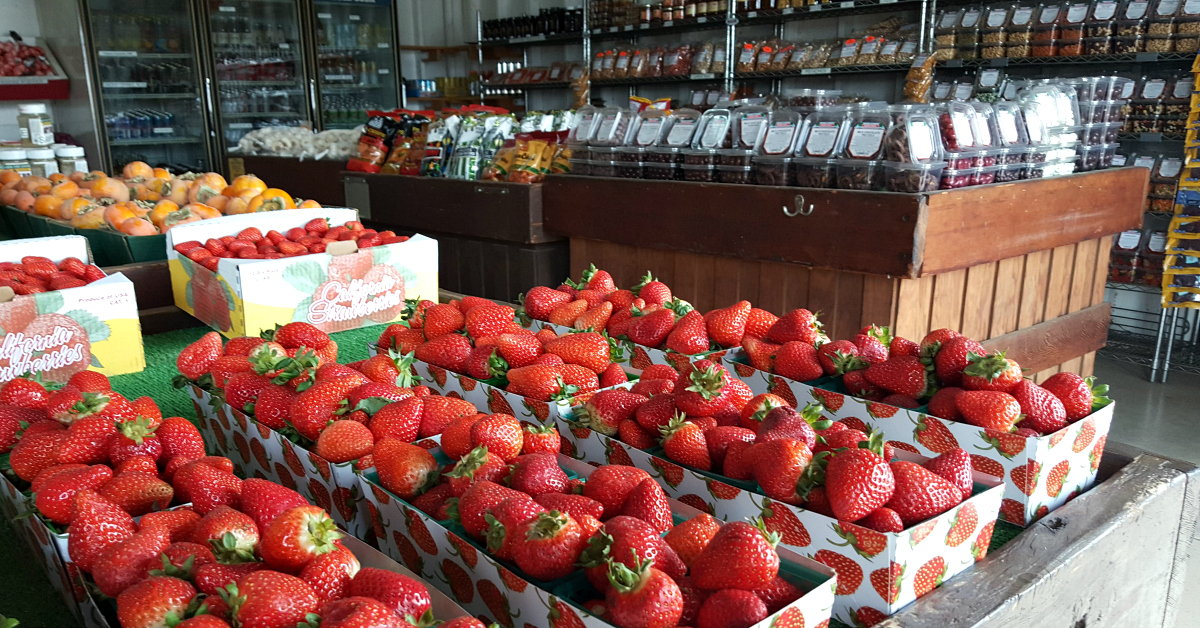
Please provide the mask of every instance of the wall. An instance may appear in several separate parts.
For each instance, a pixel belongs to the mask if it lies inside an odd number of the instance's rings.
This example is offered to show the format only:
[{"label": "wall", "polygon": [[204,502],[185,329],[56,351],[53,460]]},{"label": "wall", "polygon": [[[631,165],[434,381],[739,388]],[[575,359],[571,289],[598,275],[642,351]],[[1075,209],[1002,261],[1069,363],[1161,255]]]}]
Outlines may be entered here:
[{"label": "wall", "polygon": [[[0,0],[0,16],[3,16],[3,33],[6,37],[9,30],[16,30],[23,38],[38,37],[40,33],[37,16],[37,7],[36,0]],[[18,139],[17,108],[15,102],[0,101],[0,140],[14,140]]]}]

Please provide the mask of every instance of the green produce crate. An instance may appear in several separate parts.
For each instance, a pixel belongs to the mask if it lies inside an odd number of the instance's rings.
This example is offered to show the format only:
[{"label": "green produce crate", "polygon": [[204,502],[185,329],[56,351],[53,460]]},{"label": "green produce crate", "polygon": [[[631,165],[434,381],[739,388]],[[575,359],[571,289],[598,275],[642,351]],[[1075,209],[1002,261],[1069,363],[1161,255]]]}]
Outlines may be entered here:
[{"label": "green produce crate", "polygon": [[29,214],[14,207],[4,205],[2,214],[15,239],[20,239],[36,237],[31,229],[29,221]]},{"label": "green produce crate", "polygon": [[75,233],[88,239],[97,263],[101,267],[141,262],[166,260],[165,243],[165,235],[131,236],[105,229],[76,229]]}]

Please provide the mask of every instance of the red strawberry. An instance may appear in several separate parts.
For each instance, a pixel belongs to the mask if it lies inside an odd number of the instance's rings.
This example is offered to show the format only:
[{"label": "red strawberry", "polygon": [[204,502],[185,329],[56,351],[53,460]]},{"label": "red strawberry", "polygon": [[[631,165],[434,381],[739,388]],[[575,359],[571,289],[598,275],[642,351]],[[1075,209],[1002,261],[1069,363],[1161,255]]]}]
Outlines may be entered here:
[{"label": "red strawberry", "polygon": [[171,503],[174,493],[172,486],[158,477],[156,473],[131,471],[122,473],[113,478],[98,490],[99,493],[133,516],[141,516],[155,510],[163,509]]},{"label": "red strawberry", "polygon": [[545,352],[557,355],[567,364],[576,364],[589,369],[598,375],[604,372],[612,362],[610,355],[610,347],[608,339],[598,333],[592,332],[580,332],[560,336],[546,343],[543,348]]},{"label": "red strawberry", "polygon": [[701,553],[720,529],[720,524],[709,514],[700,514],[679,524],[670,530],[664,537],[667,543],[676,553],[685,564],[690,565]]},{"label": "red strawberry", "polygon": [[422,408],[421,427],[418,436],[425,438],[440,434],[453,419],[457,417],[475,415],[478,411],[471,402],[452,397],[430,396],[422,396]]},{"label": "red strawberry", "polygon": [[538,517],[527,521],[512,532],[518,535],[514,549],[514,560],[521,569],[534,578],[547,581],[563,577],[573,572],[577,561],[583,548],[581,526],[569,515],[555,511],[539,513]]},{"label": "red strawberry", "polygon": [[665,348],[686,355],[702,353],[709,349],[709,334],[706,328],[704,319],[698,311],[692,310],[676,321],[665,342]]},{"label": "red strawberry", "polygon": [[639,298],[643,299],[647,305],[663,305],[672,301],[673,297],[670,288],[660,281],[655,280],[651,273],[647,271],[646,275],[642,277],[641,281],[630,290]]},{"label": "red strawberry", "polygon": [[964,390],[956,387],[946,387],[938,390],[929,401],[929,414],[948,420],[957,421],[961,419],[961,414],[958,410],[956,403],[957,396]]},{"label": "red strawberry", "polygon": [[928,389],[928,384],[925,367],[918,358],[911,356],[900,356],[870,365],[866,370],[865,377],[872,384],[891,392],[909,396],[915,399],[923,397]]},{"label": "red strawberry", "polygon": [[295,491],[270,481],[256,478],[243,479],[239,510],[251,517],[259,530],[265,530],[275,518],[284,512],[298,506],[304,506],[308,504],[307,500],[301,495]]},{"label": "red strawberry", "polygon": [[707,327],[709,337],[721,347],[734,347],[741,344],[752,307],[749,301],[744,300],[726,308],[711,311],[704,317]]},{"label": "red strawberry", "polygon": [[662,435],[662,446],[667,457],[674,461],[704,471],[709,471],[712,467],[707,444],[702,427],[694,423],[686,421],[682,416],[676,415],[666,427],[660,428]]},{"label": "red strawberry", "polygon": [[722,469],[729,445],[735,441],[750,443],[754,442],[755,434],[752,430],[737,426],[718,426],[705,432],[705,441],[709,451],[709,456],[714,469]]},{"label": "red strawberry", "polygon": [[686,385],[681,390],[677,384],[675,395],[676,406],[689,416],[713,416],[726,402],[724,396],[730,378],[723,367],[708,360],[697,360],[687,378],[680,377]]},{"label": "red strawberry", "polygon": [[779,535],[763,531],[761,519],[758,527],[744,522],[736,521],[724,524],[690,566],[692,582],[701,589],[714,590],[733,588],[752,591],[767,585],[779,574],[779,557],[775,550]]},{"label": "red strawberry", "polygon": [[[499,558],[506,560],[513,560],[516,547],[524,542],[519,530],[527,522],[537,518],[539,514],[548,511],[536,502],[524,495],[507,498],[490,508],[485,518],[487,522],[486,539],[489,551]],[[557,493],[546,493],[546,495],[562,495]]]},{"label": "red strawberry", "polygon": [[603,505],[605,513],[611,515],[619,513],[629,493],[646,478],[650,477],[646,471],[632,467],[613,465],[605,465],[593,471],[583,489],[583,495],[599,502]]},{"label": "red strawberry", "polygon": [[880,400],[887,394],[884,390],[878,387],[865,378],[866,368],[861,368],[848,371],[843,374],[843,384],[846,389],[848,394],[855,397],[871,400]]},{"label": "red strawberry", "polygon": [[599,382],[600,388],[608,388],[629,382],[628,377],[620,364],[613,362],[607,367],[604,372],[600,374]]},{"label": "red strawberry", "polygon": [[51,521],[61,525],[71,524],[72,512],[75,496],[82,491],[97,491],[112,478],[113,472],[108,466],[98,465],[65,468],[60,471],[52,470],[40,474],[36,479],[35,504],[39,512]]},{"label": "red strawberry", "polygon": [[510,497],[529,497],[519,492],[487,480],[475,481],[458,500],[455,519],[473,537],[477,539],[483,538],[488,528],[486,516],[491,509]]},{"label": "red strawberry", "polygon": [[856,524],[879,532],[900,532],[905,528],[899,515],[894,511],[886,507],[880,507],[856,522]]},{"label": "red strawberry", "polygon": [[[578,413],[579,421],[586,421],[588,426],[594,430],[608,436],[612,436],[617,434],[620,423],[631,418],[649,401],[646,397],[634,393],[626,389],[617,388],[599,391],[589,399]],[[666,402],[657,402],[661,404]]]},{"label": "red strawberry", "polygon": [[768,607],[760,597],[751,591],[732,589],[724,589],[714,593],[705,600],[699,609],[695,624],[699,628],[739,628],[749,625],[754,625],[768,617]]},{"label": "red strawberry", "polygon": [[1067,421],[1076,421],[1087,416],[1097,409],[1109,403],[1109,399],[1104,396],[1108,391],[1108,385],[1096,386],[1094,377],[1083,378],[1074,373],[1062,372],[1051,376],[1040,385],[1060,400],[1065,408]]},{"label": "red strawberry", "polygon": [[172,478],[172,485],[178,498],[183,501],[191,501],[196,512],[203,515],[221,505],[235,507],[239,504],[242,481],[230,472],[215,468],[202,461],[194,461],[179,469]]},{"label": "red strawberry", "polygon": [[956,405],[964,421],[973,425],[1008,432],[1020,418],[1021,408],[1016,399],[1008,393],[996,391],[965,391],[956,396]]},{"label": "red strawberry", "polygon": [[[878,332],[874,333],[860,333],[853,337],[852,342],[856,347],[858,357],[869,364],[879,363],[887,360],[889,356],[888,346],[885,342],[881,342]],[[872,326],[872,328],[877,330],[882,329],[887,334],[887,327],[879,328]]]},{"label": "red strawberry", "polygon": [[185,377],[192,380],[197,380],[201,376],[209,372],[212,366],[223,353],[220,336],[217,332],[209,332],[196,341],[184,348],[176,359],[176,366],[180,373]]},{"label": "red strawberry", "polygon": [[289,410],[292,424],[301,435],[315,442],[322,431],[335,417],[334,412],[340,408],[342,402],[350,392],[364,383],[361,374],[357,377],[345,376],[319,381],[298,395]]},{"label": "red strawberry", "polygon": [[925,462],[922,466],[954,484],[962,493],[962,499],[966,500],[972,495],[973,487],[971,456],[964,450],[960,448],[956,448]]},{"label": "red strawberry", "polygon": [[760,338],[765,338],[771,327],[778,321],[778,317],[768,311],[758,308],[751,308],[747,318],[745,329],[745,335]]},{"label": "red strawberry", "polygon": [[376,444],[373,455],[377,472],[382,485],[402,499],[411,500],[425,490],[436,478],[438,470],[437,462],[426,449],[393,438],[386,438]]},{"label": "red strawberry", "polygon": [[471,309],[464,317],[464,327],[472,338],[479,338],[498,335],[504,332],[514,319],[514,310],[510,307],[502,305],[483,305]]},{"label": "red strawberry", "polygon": [[1067,424],[1067,417],[1065,407],[1061,400],[1050,391],[1030,380],[1022,380],[1009,390],[1020,406],[1020,411],[1023,416],[1019,423],[1019,427],[1032,429],[1042,435],[1054,433]]},{"label": "red strawberry", "polygon": [[[858,356],[858,348],[854,343],[847,340],[839,340],[821,345],[818,349],[818,356],[825,375],[832,375],[842,374],[848,370],[855,370],[848,366],[848,361]],[[860,365],[855,368],[862,368]]]},{"label": "red strawberry", "polygon": [[117,598],[117,617],[122,628],[154,628],[165,626],[186,616],[186,612],[196,595],[196,591],[189,582],[173,577],[159,576],[146,579],[124,590]]},{"label": "red strawberry", "polygon": [[635,316],[632,323],[625,332],[626,336],[635,343],[645,346],[655,347],[663,343],[669,335],[674,326],[675,318],[675,312],[670,309],[664,307],[653,311],[645,312],[640,316]]},{"label": "red strawberry", "polygon": [[558,305],[551,311],[546,320],[556,325],[564,327],[573,327],[574,323],[580,316],[584,315],[589,308],[594,307],[589,302],[583,299],[577,299]]},{"label": "red strawberry", "polygon": [[983,356],[971,356],[969,365],[963,370],[962,385],[966,390],[992,390],[1004,392],[1011,392],[1012,388],[1022,381],[1021,367],[1014,361],[1007,359],[1004,352]]},{"label": "red strawberry", "polygon": [[[471,354],[472,348],[469,340],[465,337],[456,333],[433,337],[417,347],[414,354],[418,360],[456,372],[461,372],[465,371],[466,364]],[[428,335],[428,326],[426,330]]]},{"label": "red strawberry", "polygon": [[374,599],[393,611],[397,616],[416,625],[423,616],[431,610],[432,602],[427,588],[423,583],[405,575],[381,569],[367,567],[359,570],[351,582],[349,594],[353,596]]},{"label": "red strawberry", "polygon": [[523,300],[525,312],[535,320],[549,320],[550,313],[558,306],[568,303],[572,300],[571,295],[543,286],[538,286],[531,289]]},{"label": "red strawberry", "polygon": [[899,514],[904,524],[910,526],[945,512],[962,501],[962,490],[949,481],[913,462],[901,461],[891,461],[890,466],[894,476],[895,488],[892,497],[885,505]]},{"label": "red strawberry", "polygon": [[676,582],[660,570],[652,567],[653,561],[644,561],[632,569],[619,562],[611,562],[608,568],[608,578],[611,585],[606,594],[607,618],[616,626],[646,628],[670,628],[677,625],[683,612],[683,596]]},{"label": "red strawberry", "polygon": [[317,612],[320,601],[309,585],[299,578],[275,571],[261,570],[243,576],[235,585],[231,585],[221,598],[230,606],[230,615],[235,625],[247,627],[252,626],[291,626],[304,623],[307,615]]},{"label": "red strawberry", "polygon": [[515,462],[511,474],[508,478],[508,483],[511,488],[522,492],[534,497],[544,493],[560,493],[565,490],[568,476],[558,465],[556,454],[538,453],[520,456]]},{"label": "red strawberry", "polygon": [[611,302],[605,301],[587,310],[576,318],[572,325],[574,329],[590,331],[600,331],[605,330],[613,312],[614,306]]},{"label": "red strawberry", "polygon": [[10,466],[20,479],[31,482],[42,470],[58,464],[58,453],[60,448],[69,437],[67,431],[61,428],[61,424],[54,422],[43,422],[47,427],[54,430],[34,433],[27,432],[23,438],[18,442],[9,455]]},{"label": "red strawberry", "polygon": [[130,515],[111,502],[95,492],[85,490],[77,493],[72,507],[71,530],[68,541],[68,550],[71,560],[83,571],[90,572],[99,556],[108,548],[132,536],[136,530],[136,525]]},{"label": "red strawberry", "polygon": [[652,479],[645,479],[634,488],[628,495],[625,501],[620,514],[635,517],[647,522],[660,533],[666,533],[674,527],[671,513],[666,494],[660,486]]},{"label": "red strawberry", "polygon": [[405,622],[383,603],[366,597],[341,597],[324,603],[320,608],[321,626],[325,628],[360,628],[368,626],[374,628],[400,628],[411,624]]},{"label": "red strawberry", "polygon": [[972,356],[986,356],[987,352],[980,343],[970,338],[956,335],[943,341],[933,360],[938,380],[943,386],[961,386],[963,370],[971,364]]},{"label": "red strawberry", "polygon": [[202,517],[194,526],[190,541],[199,544],[211,547],[220,561],[224,563],[232,563],[245,562],[254,560],[254,551],[259,542],[260,536],[259,529],[250,517],[227,506],[219,506]]},{"label": "red strawberry", "polygon": [[557,510],[568,513],[578,521],[585,514],[599,519],[603,517],[604,507],[600,502],[582,495],[561,493],[542,493],[535,498],[536,502],[548,510]]},{"label": "red strawberry", "polygon": [[814,344],[821,334],[822,325],[813,313],[803,308],[798,308],[787,313],[774,324],[767,333],[766,339],[781,344],[790,341],[799,341]]},{"label": "red strawberry", "polygon": [[791,341],[783,344],[774,354],[773,372],[784,377],[798,381],[809,381],[821,377],[824,373],[817,355],[817,351],[811,344],[795,341]]},{"label": "red strawberry", "polygon": [[471,443],[473,447],[485,446],[489,453],[505,461],[510,460],[520,454],[522,446],[522,436],[520,423],[513,416],[506,414],[494,414],[485,417],[473,424],[471,428]]},{"label": "red strawberry", "polygon": [[198,458],[204,456],[205,452],[203,439],[199,431],[193,423],[181,417],[168,417],[163,420],[154,433],[162,445],[163,451],[161,459],[169,461],[174,457]]},{"label": "red strawberry", "polygon": [[335,421],[323,430],[316,443],[316,451],[317,455],[333,463],[340,463],[355,460],[371,453],[374,445],[374,437],[371,430],[367,426],[352,420]]},{"label": "red strawberry", "polygon": [[170,544],[170,533],[165,528],[152,528],[134,534],[128,538],[110,546],[97,557],[92,567],[92,574],[97,586],[102,593],[111,597],[115,597],[144,578],[147,566],[159,562],[159,556]]},{"label": "red strawberry", "polygon": [[[831,509],[839,520],[856,521],[892,500],[896,480],[886,460],[870,448],[860,448],[856,447],[835,453],[829,460],[825,472],[825,486]],[[873,437],[877,442],[882,436],[877,432]]]},{"label": "red strawberry", "polygon": [[183,507],[171,510],[148,513],[139,520],[139,531],[155,527],[161,527],[169,531],[173,543],[190,542],[195,525],[202,517],[189,508]]},{"label": "red strawberry", "polygon": [[[793,505],[799,505],[802,499],[800,483],[812,458],[812,453],[804,442],[789,438],[782,438],[754,445],[752,453],[744,453],[753,459],[753,475],[765,495],[773,499]],[[727,457],[727,467],[731,465]]]}]

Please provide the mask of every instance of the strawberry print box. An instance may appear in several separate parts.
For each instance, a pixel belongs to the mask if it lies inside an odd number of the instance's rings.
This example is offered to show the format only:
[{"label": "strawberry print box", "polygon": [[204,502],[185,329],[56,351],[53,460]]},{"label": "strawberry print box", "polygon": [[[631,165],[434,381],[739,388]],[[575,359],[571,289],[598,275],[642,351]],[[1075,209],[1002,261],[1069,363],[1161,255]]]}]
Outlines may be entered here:
[{"label": "strawberry print box", "polygon": [[[871,625],[896,612],[986,555],[1004,488],[1000,479],[976,472],[974,495],[949,511],[898,533],[881,533],[772,500],[760,494],[721,482],[718,475],[694,471],[574,424],[569,414],[560,419],[559,428],[565,454],[589,465],[621,464],[641,468],[657,478],[669,497],[706,512],[723,521],[734,521],[761,516],[769,529],[781,535],[780,546],[832,567],[838,574],[837,594],[832,617],[850,626]],[[928,459],[898,450],[897,458],[920,463]]]},{"label": "strawberry print box", "polygon": [[[716,360],[726,356],[726,350],[719,350],[689,355],[676,352],[639,345],[621,336],[619,340],[623,353],[613,361],[619,363],[629,372],[638,373],[653,364],[663,364],[677,369],[684,364],[697,359],[707,359]],[[545,321],[530,319],[524,316],[517,319],[524,328],[536,332],[542,329],[549,329],[560,335],[571,332],[572,328],[555,324]]]},{"label": "strawberry print box", "polygon": [[863,432],[879,428],[889,437],[888,442],[896,449],[934,458],[958,446],[970,452],[974,469],[1006,482],[999,515],[1002,520],[1024,526],[1051,512],[1094,484],[1116,403],[1110,402],[1084,419],[1076,421],[1047,436],[1026,437],[939,418],[924,413],[921,408],[911,410],[852,397],[841,392],[840,380],[801,383],[755,369],[739,362],[740,350],[730,352],[728,358],[734,360],[731,370],[757,394],[768,392],[779,395],[794,405],[818,400],[825,406],[825,417],[848,423],[861,422]]},{"label": "strawberry print box", "polygon": [[[580,595],[590,588],[581,570],[552,583],[531,582],[518,575],[470,541],[384,489],[371,472],[359,476],[371,510],[380,549],[434,584],[486,624],[494,622],[507,627],[523,625],[527,628],[613,628],[612,624],[583,610]],[[799,555],[788,548],[778,546],[782,574],[795,584],[802,584],[807,593],[776,613],[757,623],[751,628],[773,628],[785,626],[828,626],[837,580],[832,569]],[[559,463],[562,468],[585,478],[593,471],[593,467],[560,455]],[[675,500],[668,501],[676,521],[697,516],[700,511]]]},{"label": "strawberry print box", "polygon": [[[463,399],[473,404],[482,411],[486,408],[487,412],[493,414],[509,414],[521,421],[540,424],[552,424],[561,412],[569,410],[570,406],[586,402],[586,394],[578,395],[570,401],[547,402],[512,393],[491,384],[418,360],[412,363],[415,373],[435,394]],[[378,346],[374,343],[368,343],[368,352],[371,357],[378,353]]]},{"label": "strawberry print box", "polygon": [[256,336],[265,329],[293,321],[307,321],[329,333],[400,320],[406,299],[438,299],[438,249],[436,240],[418,234],[404,242],[376,246],[343,256],[320,253],[271,260],[221,258],[215,273],[175,251],[175,244],[234,235],[252,226],[263,233],[301,227],[313,219],[324,218],[332,225],[358,220],[356,209],[314,208],[229,216],[177,226],[166,233],[167,257],[176,305],[227,337]]},{"label": "strawberry print box", "polygon": [[[38,372],[47,380],[65,382],[75,372],[90,369],[110,376],[142,371],[145,366],[142,338],[133,284],[121,273],[105,276],[102,270],[91,266],[95,278],[85,285],[16,296],[10,301],[0,304],[0,333],[4,334],[0,346],[0,382],[5,382],[25,372]],[[86,238],[79,236],[60,236],[7,241],[0,244],[0,262],[19,263],[25,256],[47,256],[58,266],[68,257],[88,265],[91,259]]]}]

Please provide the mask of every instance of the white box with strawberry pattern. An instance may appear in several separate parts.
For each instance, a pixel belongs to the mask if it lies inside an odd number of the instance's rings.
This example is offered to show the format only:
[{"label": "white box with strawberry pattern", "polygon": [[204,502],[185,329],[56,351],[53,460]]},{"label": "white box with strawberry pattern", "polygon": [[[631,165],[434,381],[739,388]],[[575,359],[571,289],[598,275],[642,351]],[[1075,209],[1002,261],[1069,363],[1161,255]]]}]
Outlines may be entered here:
[{"label": "white box with strawberry pattern", "polygon": [[801,406],[810,401],[819,401],[826,407],[825,416],[863,430],[880,429],[893,448],[932,457],[958,447],[969,451],[975,470],[1007,481],[999,518],[1023,526],[1042,517],[1094,485],[1115,408],[1114,401],[1083,419],[1070,424],[1050,435],[1038,437],[1025,437],[938,418],[916,411],[864,400],[784,378],[755,369],[743,363],[741,349],[728,352],[726,363],[729,371],[748,384],[755,394],[771,392]]},{"label": "white box with strawberry pattern", "polygon": [[[591,465],[621,464],[639,467],[658,479],[669,497],[706,512],[725,522],[762,516],[768,530],[781,534],[781,546],[833,568],[839,577],[832,617],[850,626],[871,625],[891,615],[985,556],[992,536],[1003,491],[1002,481],[985,474],[975,473],[975,495],[945,513],[898,533],[881,533],[772,500],[759,493],[721,482],[716,475],[691,470],[573,423],[569,414],[558,421],[564,454]],[[920,463],[927,458],[899,451],[896,457]]]},{"label": "white box with strawberry pattern", "polygon": [[[575,600],[564,599],[575,588],[561,583],[549,590],[522,577],[469,541],[386,490],[365,473],[360,479],[369,504],[380,549],[436,585],[486,624],[494,622],[506,628],[614,628],[611,624],[583,610]],[[792,581],[806,591],[804,596],[749,628],[778,628],[802,626],[824,628],[828,627],[837,581],[834,570],[780,545],[781,575],[801,575],[802,581]],[[593,467],[560,455],[560,466],[586,478]],[[670,500],[672,513],[687,519],[701,512],[681,502]],[[581,572],[565,579],[587,582]]]}]

